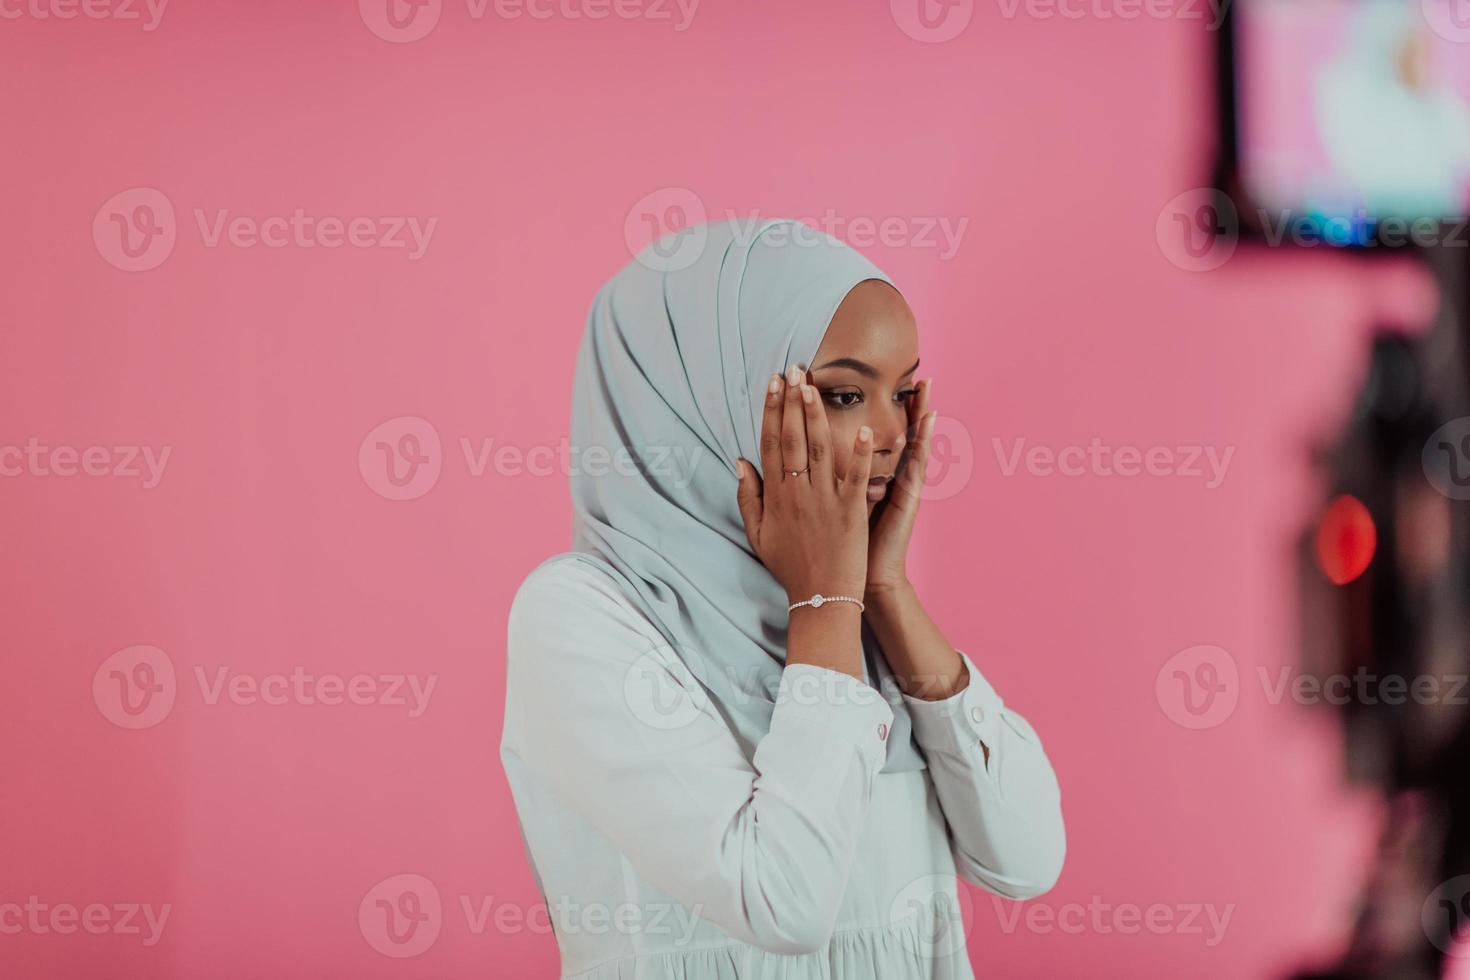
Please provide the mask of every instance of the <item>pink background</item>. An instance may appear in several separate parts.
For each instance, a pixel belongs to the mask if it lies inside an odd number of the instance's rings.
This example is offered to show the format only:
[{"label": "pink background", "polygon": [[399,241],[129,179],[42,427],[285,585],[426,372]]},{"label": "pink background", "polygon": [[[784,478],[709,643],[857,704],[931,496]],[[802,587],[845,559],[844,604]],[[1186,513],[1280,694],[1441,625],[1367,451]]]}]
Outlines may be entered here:
[{"label": "pink background", "polygon": [[[685,32],[666,19],[507,19],[447,1],[433,30],[412,44],[381,40],[356,5],[253,1],[169,5],[160,24],[26,15],[0,25],[0,129],[7,137],[0,446],[172,448],[162,480],[25,471],[1,477],[5,768],[0,902],[171,904],[161,942],[122,935],[0,934],[0,973],[17,976],[552,977],[558,960],[543,921],[475,932],[460,903],[528,913],[536,899],[498,757],[506,608],[524,572],[569,540],[564,474],[472,472],[460,443],[555,447],[566,432],[574,350],[592,292],[628,257],[635,206],[687,188],[708,214],[969,220],[957,254],[903,243],[865,249],[903,286],[919,317],[938,410],[969,453],[970,477],[923,510],[914,573],[939,622],[1042,734],[1063,786],[1069,861],[1044,907],[1234,905],[1222,943],[1199,934],[1003,927],[1011,907],[975,891],[971,955],[982,976],[1264,977],[1336,949],[1378,815],[1368,796],[1343,789],[1331,712],[1268,702],[1256,671],[1293,663],[1290,539],[1311,503],[1306,441],[1331,429],[1363,365],[1368,304],[1416,282],[1321,253],[1237,253],[1213,272],[1178,268],[1155,234],[1162,208],[1208,173],[1210,38],[1201,19],[1043,18],[987,3],[945,44],[912,38],[886,4],[704,2]],[[1004,474],[990,440],[1058,448],[1098,438],[1109,445],[1235,447],[1226,479]],[[289,216],[296,207],[313,216],[438,219],[428,250],[208,244],[193,215]],[[316,675],[437,675],[428,708],[208,700],[195,670],[262,677],[299,668]],[[358,925],[358,906],[382,880],[407,873],[430,880],[444,903],[439,938],[414,959],[381,956]],[[1203,643],[1227,650],[1243,678],[1229,719],[1201,731],[1175,723],[1154,682],[1171,655]],[[176,670],[173,708],[154,726],[132,731],[110,721],[104,660],[137,644],[159,648]],[[134,187],[160,191],[174,207],[174,250],[151,270],[123,271],[107,202]],[[412,416],[438,480],[413,499],[398,501],[364,441],[381,422]]]}]

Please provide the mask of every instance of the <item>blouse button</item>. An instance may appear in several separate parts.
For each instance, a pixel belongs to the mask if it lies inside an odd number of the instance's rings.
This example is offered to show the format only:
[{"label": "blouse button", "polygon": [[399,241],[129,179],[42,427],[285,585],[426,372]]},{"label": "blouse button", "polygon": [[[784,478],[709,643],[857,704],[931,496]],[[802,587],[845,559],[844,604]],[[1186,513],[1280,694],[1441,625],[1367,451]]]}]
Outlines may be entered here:
[{"label": "blouse button", "polygon": [[981,707],[976,706],[971,709],[970,714],[974,722],[978,723],[982,723],[984,719],[984,713]]},{"label": "blouse button", "polygon": [[877,733],[880,740],[886,740],[888,732],[888,727],[885,723],[880,723],[877,730]]}]

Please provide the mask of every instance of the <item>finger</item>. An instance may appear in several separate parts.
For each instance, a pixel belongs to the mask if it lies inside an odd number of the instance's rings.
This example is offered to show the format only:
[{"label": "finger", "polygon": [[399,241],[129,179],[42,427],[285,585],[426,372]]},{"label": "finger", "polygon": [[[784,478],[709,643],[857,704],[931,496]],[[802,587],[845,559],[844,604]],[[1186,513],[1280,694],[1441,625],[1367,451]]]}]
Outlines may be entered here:
[{"label": "finger", "polygon": [[931,377],[920,382],[916,387],[916,394],[907,401],[907,436],[910,443],[916,443],[924,417],[928,407],[933,381]]},{"label": "finger", "polygon": [[760,455],[763,473],[767,476],[779,479],[782,464],[780,447],[781,419],[783,400],[784,382],[779,374],[773,374],[769,381],[763,412],[762,429],[760,440]]},{"label": "finger", "polygon": [[916,386],[916,394],[907,401],[907,412],[908,424],[906,428],[903,451],[895,475],[897,479],[903,479],[918,449],[933,383],[933,377],[920,381]]},{"label": "finger", "polygon": [[759,530],[763,515],[762,484],[760,476],[754,471],[754,467],[748,464],[741,458],[737,458],[737,501],[749,544],[752,550],[758,553]]},{"label": "finger", "polygon": [[[787,373],[781,424],[781,457],[784,474],[788,480],[791,472],[805,470],[809,464],[804,408],[800,393],[801,371],[793,364]],[[803,472],[802,477],[808,476]]]},{"label": "finger", "polygon": [[901,508],[916,507],[921,494],[927,472],[927,465],[932,446],[934,425],[937,419],[937,412],[929,411],[919,424],[917,437],[907,462],[897,481],[896,493],[892,495],[897,506]]},{"label": "finger", "polygon": [[832,458],[832,440],[826,413],[815,386],[804,383],[801,391],[804,408],[808,456],[810,460],[810,473],[813,485],[827,491],[835,491],[834,462]]},{"label": "finger", "polygon": [[860,427],[855,443],[844,482],[844,486],[848,494],[866,501],[867,484],[870,477],[873,451],[872,429],[865,425]]}]

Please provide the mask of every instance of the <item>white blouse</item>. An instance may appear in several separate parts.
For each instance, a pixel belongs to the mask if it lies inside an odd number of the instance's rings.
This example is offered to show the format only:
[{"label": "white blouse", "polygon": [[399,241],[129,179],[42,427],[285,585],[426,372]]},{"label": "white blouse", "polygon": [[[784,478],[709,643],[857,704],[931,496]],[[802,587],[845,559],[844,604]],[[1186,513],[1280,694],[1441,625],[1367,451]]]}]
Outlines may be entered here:
[{"label": "white blouse", "polygon": [[956,877],[1014,900],[1040,895],[1058,879],[1066,848],[1058,784],[1036,731],[1008,707],[962,651],[971,678],[966,689],[943,701],[925,701],[904,696],[927,770],[881,774],[892,709],[875,689],[844,673],[801,663],[784,668],[768,732],[748,759],[720,715],[655,629],[606,574],[584,563],[565,561],[542,566],[530,574],[514,598],[508,624],[508,689],[501,753],[529,856],[559,943],[563,977],[579,980],[833,980],[972,979],[959,912]]}]

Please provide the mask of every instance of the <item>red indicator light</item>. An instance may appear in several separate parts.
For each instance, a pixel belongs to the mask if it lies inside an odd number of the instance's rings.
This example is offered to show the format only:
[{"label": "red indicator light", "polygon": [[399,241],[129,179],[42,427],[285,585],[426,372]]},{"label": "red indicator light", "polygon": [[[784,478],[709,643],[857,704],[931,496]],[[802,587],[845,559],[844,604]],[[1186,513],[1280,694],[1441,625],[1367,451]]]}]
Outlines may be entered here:
[{"label": "red indicator light", "polygon": [[1373,518],[1364,504],[1352,495],[1342,495],[1335,499],[1322,514],[1318,524],[1315,543],[1318,563],[1324,573],[1335,585],[1345,585],[1358,578],[1368,567],[1376,551],[1377,535]]}]

